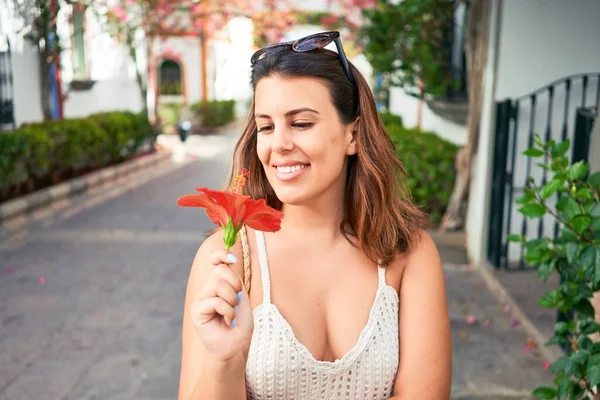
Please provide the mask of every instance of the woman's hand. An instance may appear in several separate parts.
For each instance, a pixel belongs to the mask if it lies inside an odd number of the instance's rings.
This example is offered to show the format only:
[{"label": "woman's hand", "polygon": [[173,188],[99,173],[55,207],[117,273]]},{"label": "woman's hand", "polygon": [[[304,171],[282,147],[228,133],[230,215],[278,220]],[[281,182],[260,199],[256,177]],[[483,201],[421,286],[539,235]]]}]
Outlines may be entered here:
[{"label": "woman's hand", "polygon": [[212,253],[208,259],[212,270],[200,292],[192,304],[190,309],[192,320],[199,337],[206,349],[216,361],[225,362],[240,354],[247,355],[253,330],[253,316],[248,295],[242,289],[243,285],[241,279],[235,271],[229,265],[237,261],[236,257],[223,250]]}]

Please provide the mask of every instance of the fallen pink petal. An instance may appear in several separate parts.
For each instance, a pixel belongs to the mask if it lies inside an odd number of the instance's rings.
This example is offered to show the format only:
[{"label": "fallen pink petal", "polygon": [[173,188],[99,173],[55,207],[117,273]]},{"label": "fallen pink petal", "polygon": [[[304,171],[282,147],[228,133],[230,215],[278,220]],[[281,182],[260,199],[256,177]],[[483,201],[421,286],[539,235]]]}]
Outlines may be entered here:
[{"label": "fallen pink petal", "polygon": [[515,327],[519,326],[520,322],[520,321],[515,318],[511,318],[511,319],[510,323],[511,327]]},{"label": "fallen pink petal", "polygon": [[491,325],[491,321],[489,320],[485,320],[483,323],[484,326],[486,327],[490,327]]},{"label": "fallen pink petal", "polygon": [[469,325],[473,325],[477,322],[477,318],[473,315],[468,315],[466,318],[466,320]]},{"label": "fallen pink petal", "polygon": [[511,306],[508,304],[506,304],[503,308],[503,312],[506,313],[507,313],[511,310]]},{"label": "fallen pink petal", "polygon": [[532,348],[530,345],[526,344],[524,345],[523,346],[523,352],[527,353],[531,352]]},{"label": "fallen pink petal", "polygon": [[12,267],[7,267],[6,270],[8,274],[13,274],[15,271],[16,270]]},{"label": "fallen pink petal", "polygon": [[547,371],[551,367],[551,363],[548,361],[544,361],[543,365],[543,369]]},{"label": "fallen pink petal", "polygon": [[41,275],[38,279],[39,284],[43,285],[44,284],[46,283],[46,277],[42,276]]}]

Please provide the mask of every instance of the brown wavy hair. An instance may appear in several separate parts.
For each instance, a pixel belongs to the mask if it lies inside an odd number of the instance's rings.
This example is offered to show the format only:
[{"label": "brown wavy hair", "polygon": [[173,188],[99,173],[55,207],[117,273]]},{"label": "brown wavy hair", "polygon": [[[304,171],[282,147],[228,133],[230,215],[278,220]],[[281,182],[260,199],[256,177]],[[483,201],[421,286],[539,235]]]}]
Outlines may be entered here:
[{"label": "brown wavy hair", "polygon": [[[287,77],[313,77],[322,80],[328,87],[332,101],[342,122],[347,125],[359,118],[356,136],[357,154],[349,157],[344,205],[344,219],[340,226],[341,231],[352,244],[351,236],[356,238],[360,247],[373,262],[379,262],[388,266],[398,254],[408,252],[419,238],[422,229],[425,225],[425,215],[412,201],[405,182],[406,173],[396,154],[396,149],[377,111],[374,98],[367,82],[357,68],[350,64],[357,85],[351,82],[342,67],[337,53],[325,49],[301,53],[292,51],[290,47],[282,47],[275,49],[252,66],[251,84],[254,91],[261,78],[276,75]],[[250,176],[244,192],[253,198],[264,198],[271,207],[281,210],[282,205],[268,181],[257,154],[257,128],[254,115],[254,100],[252,100],[246,122],[245,128],[235,147],[232,166],[226,186],[230,190],[236,173],[243,167],[249,170]]]}]

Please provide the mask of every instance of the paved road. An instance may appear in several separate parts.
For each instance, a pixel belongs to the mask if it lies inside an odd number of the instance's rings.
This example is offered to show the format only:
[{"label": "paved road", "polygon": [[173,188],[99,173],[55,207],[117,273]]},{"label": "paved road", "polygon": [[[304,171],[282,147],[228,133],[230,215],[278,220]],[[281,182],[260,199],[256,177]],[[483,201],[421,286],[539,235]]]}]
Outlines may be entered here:
[{"label": "paved road", "polygon": [[[181,163],[185,158],[180,148],[174,161],[164,167],[82,198],[66,209],[30,228],[27,236],[17,243],[3,246],[0,251],[0,400],[32,400],[127,399],[160,400],[176,398],[179,372],[181,312],[186,281],[191,261],[210,224],[202,211],[176,207],[175,199],[199,186],[220,187],[227,168],[233,137],[232,133],[216,138],[205,138],[186,146],[196,159],[192,162]],[[520,399],[538,383],[550,381],[535,350],[526,353],[521,348],[528,338],[519,327],[512,327],[510,317],[486,290],[477,273],[467,271],[453,259],[452,250],[443,249],[454,338],[454,397],[458,399]],[[467,314],[474,314],[480,322],[469,326],[464,319]],[[491,327],[483,326],[483,319],[491,319]]]}]

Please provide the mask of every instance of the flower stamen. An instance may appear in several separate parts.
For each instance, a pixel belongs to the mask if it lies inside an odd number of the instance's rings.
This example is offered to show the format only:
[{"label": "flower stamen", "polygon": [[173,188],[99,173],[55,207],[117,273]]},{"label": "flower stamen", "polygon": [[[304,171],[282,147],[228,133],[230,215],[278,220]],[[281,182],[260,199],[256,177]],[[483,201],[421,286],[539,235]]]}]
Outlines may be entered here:
[{"label": "flower stamen", "polygon": [[243,190],[244,187],[248,177],[249,177],[249,172],[246,168],[241,168],[239,173],[235,178],[233,184],[233,192],[237,194],[242,194]]}]

